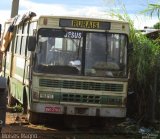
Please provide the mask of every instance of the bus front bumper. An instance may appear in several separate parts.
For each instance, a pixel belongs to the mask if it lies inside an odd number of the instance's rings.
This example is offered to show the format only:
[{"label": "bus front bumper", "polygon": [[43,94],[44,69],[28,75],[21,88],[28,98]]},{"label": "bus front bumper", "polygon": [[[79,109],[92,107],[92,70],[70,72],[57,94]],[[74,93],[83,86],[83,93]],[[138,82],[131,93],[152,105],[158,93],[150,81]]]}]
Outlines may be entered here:
[{"label": "bus front bumper", "polygon": [[124,107],[98,107],[84,106],[68,105],[62,105],[52,104],[36,103],[32,103],[31,108],[30,106],[30,111],[40,113],[44,113],[57,114],[74,115],[88,116],[92,116],[109,117],[117,117],[122,118],[126,116],[126,108]]}]

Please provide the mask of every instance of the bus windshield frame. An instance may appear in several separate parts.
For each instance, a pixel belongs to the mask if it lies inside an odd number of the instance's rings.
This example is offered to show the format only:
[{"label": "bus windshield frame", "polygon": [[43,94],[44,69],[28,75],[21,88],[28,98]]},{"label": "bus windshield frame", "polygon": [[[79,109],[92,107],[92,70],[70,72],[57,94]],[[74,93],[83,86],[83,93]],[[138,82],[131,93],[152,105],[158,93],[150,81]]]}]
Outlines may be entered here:
[{"label": "bus windshield frame", "polygon": [[71,75],[89,76],[102,77],[115,77],[120,78],[127,77],[127,52],[128,38],[126,34],[113,33],[101,32],[94,32],[83,30],[85,31],[71,30],[67,30],[48,28],[42,28],[38,30],[37,42],[37,46],[35,52],[34,67],[34,71],[40,73],[58,74]]}]

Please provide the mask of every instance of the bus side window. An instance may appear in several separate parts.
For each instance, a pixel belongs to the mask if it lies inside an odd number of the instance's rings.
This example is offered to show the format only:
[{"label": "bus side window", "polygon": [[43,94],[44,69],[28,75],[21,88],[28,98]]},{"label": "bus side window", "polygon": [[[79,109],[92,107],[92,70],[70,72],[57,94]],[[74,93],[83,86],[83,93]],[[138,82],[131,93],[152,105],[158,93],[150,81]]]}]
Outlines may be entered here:
[{"label": "bus side window", "polygon": [[21,51],[21,55],[25,55],[26,42],[27,36],[23,36],[22,39]]},{"label": "bus side window", "polygon": [[20,54],[20,50],[21,40],[21,36],[17,36],[17,40],[15,53],[18,54]]},{"label": "bus side window", "polygon": [[23,31],[22,41],[20,53],[21,55],[25,56],[26,44],[27,37],[28,29],[28,23],[25,23],[22,31]]},{"label": "bus side window", "polygon": [[22,26],[18,26],[18,28],[16,34],[15,48],[15,52],[16,54],[20,54],[21,38],[22,38],[19,34],[23,33],[22,32]]}]

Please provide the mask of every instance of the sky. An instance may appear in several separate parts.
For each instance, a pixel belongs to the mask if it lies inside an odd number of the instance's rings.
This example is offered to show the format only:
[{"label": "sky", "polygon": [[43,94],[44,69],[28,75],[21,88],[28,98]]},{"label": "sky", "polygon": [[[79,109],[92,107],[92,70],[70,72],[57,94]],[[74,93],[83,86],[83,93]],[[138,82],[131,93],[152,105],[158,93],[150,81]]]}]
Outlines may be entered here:
[{"label": "sky", "polygon": [[[50,15],[77,16],[101,18],[107,19],[106,18],[112,19],[114,18],[110,16],[111,11],[116,11],[117,9],[121,15],[122,13],[122,8],[124,5],[127,13],[134,22],[135,28],[138,29],[143,29],[145,25],[146,26],[151,27],[156,23],[159,22],[158,15],[156,15],[152,16],[152,18],[148,15],[140,14],[141,11],[147,8],[148,4],[149,3],[156,4],[160,4],[160,0],[19,0],[19,10],[18,14],[23,14],[29,11],[31,11],[35,12],[38,16],[41,15]],[[0,23],[4,24],[4,21],[10,18],[11,13],[12,1],[14,0],[1,0],[0,9]]]}]

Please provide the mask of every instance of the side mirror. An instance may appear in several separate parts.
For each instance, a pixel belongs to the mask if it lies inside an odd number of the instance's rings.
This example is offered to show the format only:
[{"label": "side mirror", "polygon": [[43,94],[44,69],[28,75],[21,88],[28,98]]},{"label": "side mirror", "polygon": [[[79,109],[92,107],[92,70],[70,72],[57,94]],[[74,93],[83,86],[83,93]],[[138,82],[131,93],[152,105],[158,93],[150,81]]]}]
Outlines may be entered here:
[{"label": "side mirror", "polygon": [[34,36],[29,36],[28,41],[28,46],[27,46],[29,51],[34,51],[36,47],[36,37]]}]

